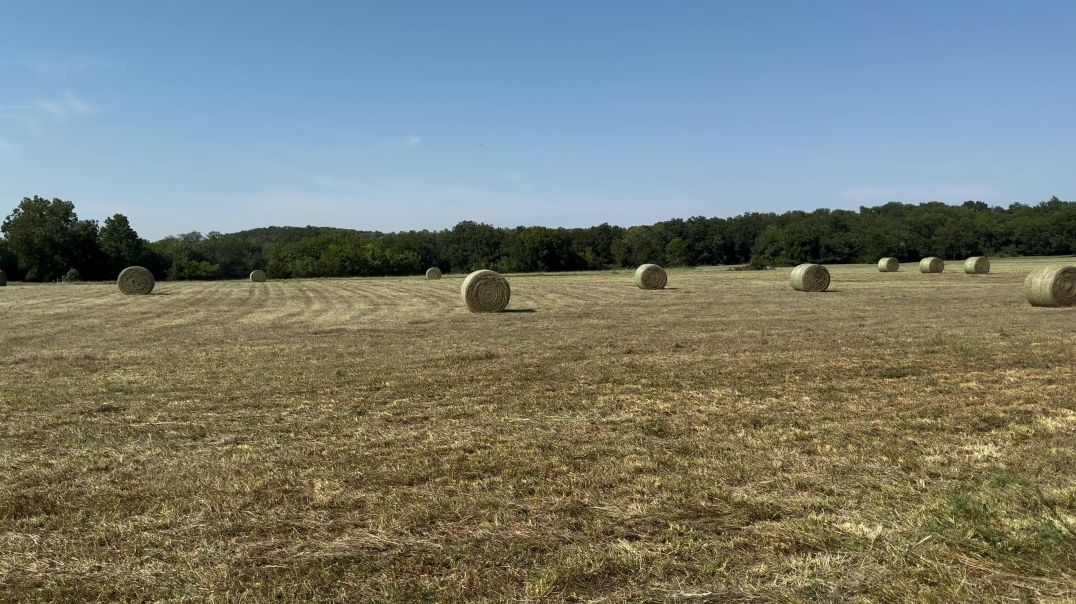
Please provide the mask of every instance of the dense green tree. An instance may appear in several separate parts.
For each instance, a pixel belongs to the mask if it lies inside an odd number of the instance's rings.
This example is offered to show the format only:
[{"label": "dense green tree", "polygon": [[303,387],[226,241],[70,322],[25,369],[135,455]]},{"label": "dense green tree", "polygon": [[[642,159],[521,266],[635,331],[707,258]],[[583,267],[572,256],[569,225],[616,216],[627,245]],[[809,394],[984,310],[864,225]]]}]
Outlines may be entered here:
[{"label": "dense green tree", "polygon": [[8,249],[16,258],[18,266],[28,280],[44,281],[58,279],[73,267],[89,278],[99,278],[103,268],[103,256],[98,243],[98,228],[94,221],[79,221],[72,202],[56,199],[49,200],[38,196],[22,199],[0,227],[7,240]]},{"label": "dense green tree", "polygon": [[0,239],[0,267],[14,278],[26,272],[31,279],[54,279],[73,268],[88,280],[113,276],[119,268],[138,262],[159,276],[174,279],[245,278],[254,268],[266,268],[274,278],[418,274],[431,265],[454,273],[486,268],[509,272],[562,271],[636,266],[646,262],[691,266],[715,263],[765,265],[806,262],[873,262],[886,255],[910,262],[931,254],[957,260],[972,255],[1071,255],[1076,248],[1076,204],[1055,198],[1035,205],[1014,204],[1004,209],[973,200],[956,206],[935,202],[915,205],[895,202],[856,211],[824,209],[777,214],[749,213],[729,218],[691,217],[626,228],[605,224],[590,228],[498,227],[465,220],[449,230],[382,233],[323,227],[268,227],[230,234],[193,232],[169,237],[151,244],[142,241],[123,215],[114,215],[99,229],[94,221],[79,220],[68,201],[26,198],[4,223],[7,239]]},{"label": "dense green tree", "polygon": [[129,266],[142,264],[145,256],[145,242],[130,225],[128,218],[122,214],[116,214],[106,219],[100,231],[100,247],[108,259],[109,267],[116,275],[125,268]]}]

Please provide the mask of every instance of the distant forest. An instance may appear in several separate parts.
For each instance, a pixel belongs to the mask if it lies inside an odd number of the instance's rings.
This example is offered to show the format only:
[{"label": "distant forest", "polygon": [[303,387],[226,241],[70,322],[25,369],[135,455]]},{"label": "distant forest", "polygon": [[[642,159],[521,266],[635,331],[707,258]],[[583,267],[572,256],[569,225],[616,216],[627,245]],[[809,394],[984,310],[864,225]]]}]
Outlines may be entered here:
[{"label": "distant forest", "polygon": [[161,280],[245,278],[252,269],[265,268],[271,278],[417,275],[432,265],[455,274],[485,267],[504,272],[566,271],[629,267],[649,262],[670,266],[749,264],[758,268],[807,262],[830,263],[872,263],[887,255],[911,262],[932,255],[954,260],[970,256],[1063,255],[1076,252],[1076,203],[1053,199],[1033,205],[1016,203],[1006,208],[972,200],[956,206],[935,202],[916,205],[894,202],[853,211],[820,209],[812,212],[748,213],[730,218],[696,217],[666,221],[647,226],[622,227],[605,224],[587,228],[495,227],[466,220],[447,230],[382,233],[323,227],[266,227],[231,234],[190,232],[151,243],[139,237],[127,218],[119,213],[102,222],[78,219],[73,202],[36,197],[24,198],[2,223],[0,267],[12,279],[35,281],[113,279],[127,265],[147,266]]}]

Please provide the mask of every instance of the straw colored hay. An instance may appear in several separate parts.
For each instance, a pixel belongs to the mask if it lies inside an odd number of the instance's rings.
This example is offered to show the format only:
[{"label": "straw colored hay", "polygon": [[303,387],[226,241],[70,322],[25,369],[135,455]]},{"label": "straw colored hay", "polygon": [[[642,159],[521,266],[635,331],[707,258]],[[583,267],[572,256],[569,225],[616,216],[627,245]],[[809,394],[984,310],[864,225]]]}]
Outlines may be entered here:
[{"label": "straw colored hay", "polygon": [[937,257],[926,257],[921,260],[919,265],[921,273],[942,273],[944,269],[944,261]]},{"label": "straw colored hay", "polygon": [[663,289],[667,283],[667,276],[666,272],[661,266],[654,264],[645,264],[638,267],[634,276],[634,280],[637,287],[648,290],[659,289]]},{"label": "straw colored hay", "polygon": [[254,270],[249,274],[250,281],[255,282],[265,282],[267,278],[266,272],[262,270]]},{"label": "straw colored hay", "polygon": [[901,263],[894,257],[886,257],[879,260],[878,265],[878,270],[881,272],[898,272]]},{"label": "straw colored hay", "polygon": [[117,282],[119,288],[122,293],[129,295],[145,295],[150,293],[154,288],[155,284],[155,280],[151,272],[147,269],[140,266],[132,266],[123,270],[119,275]]},{"label": "straw colored hay", "polygon": [[829,287],[830,281],[830,275],[828,269],[821,265],[808,263],[804,263],[794,268],[791,274],[791,285],[796,291],[815,292],[825,291]]},{"label": "straw colored hay", "polygon": [[6,273],[2,270],[0,270],[0,286],[6,286],[7,284],[7,278]]},{"label": "straw colored hay", "polygon": [[461,294],[466,307],[472,312],[501,312],[507,307],[511,294],[509,283],[502,275],[490,270],[481,270],[470,273],[464,280],[461,287]]},{"label": "straw colored hay", "polygon": [[1076,306],[1076,266],[1050,266],[1038,270],[1031,273],[1026,277],[1024,287],[1027,300],[1032,306],[1045,307],[1055,307]]},{"label": "straw colored hay", "polygon": [[964,264],[964,272],[967,274],[988,274],[990,271],[990,262],[988,258],[980,256],[974,256],[967,259]]},{"label": "straw colored hay", "polygon": [[431,267],[426,271],[425,276],[427,280],[436,280],[442,278],[442,272],[439,268],[435,267]]}]

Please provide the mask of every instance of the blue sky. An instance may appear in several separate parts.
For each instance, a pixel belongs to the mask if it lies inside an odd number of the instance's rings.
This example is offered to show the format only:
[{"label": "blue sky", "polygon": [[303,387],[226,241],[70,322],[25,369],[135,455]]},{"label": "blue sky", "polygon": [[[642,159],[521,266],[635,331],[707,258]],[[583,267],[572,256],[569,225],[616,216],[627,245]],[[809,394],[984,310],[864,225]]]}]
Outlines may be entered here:
[{"label": "blue sky", "polygon": [[0,212],[31,194],[71,199],[85,219],[125,212],[142,235],[154,239],[171,233],[310,224],[384,230],[447,227],[468,218],[500,225],[642,224],[675,217],[870,205],[891,201],[1035,202],[1053,195],[1076,200],[1076,2],[596,2],[235,2],[0,1]]}]

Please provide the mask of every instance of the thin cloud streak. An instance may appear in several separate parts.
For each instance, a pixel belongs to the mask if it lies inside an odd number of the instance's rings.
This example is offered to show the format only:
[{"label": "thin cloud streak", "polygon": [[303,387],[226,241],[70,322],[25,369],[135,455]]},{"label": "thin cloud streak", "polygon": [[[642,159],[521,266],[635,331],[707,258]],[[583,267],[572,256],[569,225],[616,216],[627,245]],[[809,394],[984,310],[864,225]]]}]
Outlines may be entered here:
[{"label": "thin cloud streak", "polygon": [[56,101],[46,100],[35,103],[36,108],[49,114],[57,121],[62,122],[72,118],[92,114],[101,111],[100,107],[93,105],[82,100],[69,91],[66,91],[62,99]]}]

